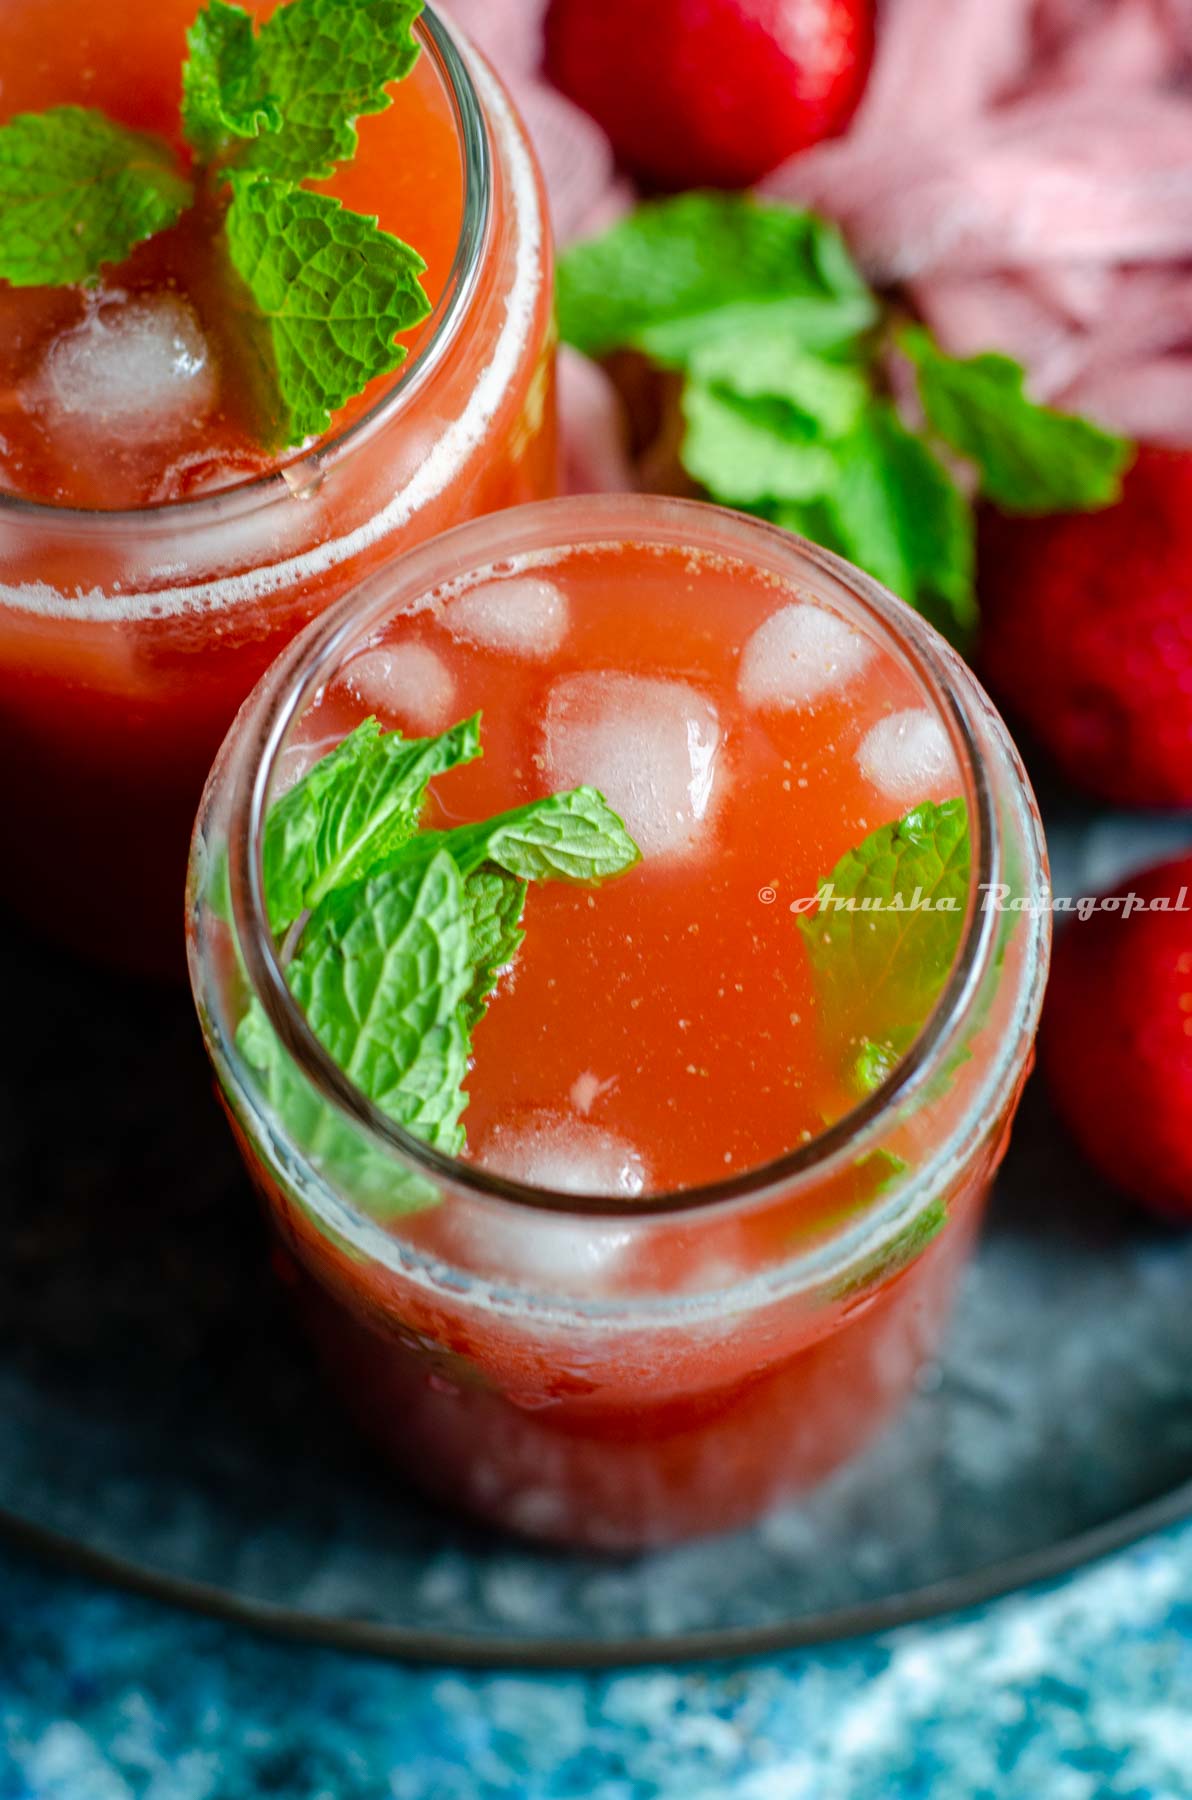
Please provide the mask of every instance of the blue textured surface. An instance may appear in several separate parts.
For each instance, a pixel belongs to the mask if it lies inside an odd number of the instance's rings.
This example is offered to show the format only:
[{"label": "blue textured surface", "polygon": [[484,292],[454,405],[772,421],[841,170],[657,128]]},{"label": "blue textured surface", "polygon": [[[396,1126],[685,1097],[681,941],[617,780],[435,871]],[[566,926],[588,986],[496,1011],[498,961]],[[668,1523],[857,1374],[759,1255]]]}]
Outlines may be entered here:
[{"label": "blue textured surface", "polygon": [[978,1613],[872,1640],[730,1667],[585,1676],[463,1675],[284,1645],[88,1584],[0,1552],[0,1800],[232,1800],[273,1794],[288,1800],[667,1800],[978,1800],[1187,1800],[1192,1791],[1192,1524],[1102,1562],[1052,1589],[1004,1600]]}]

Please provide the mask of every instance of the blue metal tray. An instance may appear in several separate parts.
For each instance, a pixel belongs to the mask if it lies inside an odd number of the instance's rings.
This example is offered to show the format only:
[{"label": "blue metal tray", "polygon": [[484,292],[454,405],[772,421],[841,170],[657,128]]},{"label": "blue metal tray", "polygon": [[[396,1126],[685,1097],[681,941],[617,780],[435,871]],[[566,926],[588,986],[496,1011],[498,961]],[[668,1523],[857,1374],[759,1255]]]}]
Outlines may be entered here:
[{"label": "blue metal tray", "polygon": [[[341,1419],[268,1277],[266,1237],[213,1097],[189,1000],[73,965],[10,926],[0,937],[0,976],[12,1015],[0,1112],[0,1527],[102,1575],[276,1631],[408,1657],[487,1665],[588,1665],[746,1652],[829,1639],[955,1608],[1060,1571],[1192,1509],[1192,1240],[1150,1225],[1096,1184],[1050,1117],[1038,1082],[1029,1087],[983,1245],[964,1285],[944,1353],[904,1417],[866,1457],[808,1500],[740,1534],[627,1561],[541,1551],[489,1535],[419,1504],[374,1460]],[[1189,820],[1120,821],[1069,804],[1053,810],[1050,833],[1056,892],[1088,893],[1192,838]]]}]

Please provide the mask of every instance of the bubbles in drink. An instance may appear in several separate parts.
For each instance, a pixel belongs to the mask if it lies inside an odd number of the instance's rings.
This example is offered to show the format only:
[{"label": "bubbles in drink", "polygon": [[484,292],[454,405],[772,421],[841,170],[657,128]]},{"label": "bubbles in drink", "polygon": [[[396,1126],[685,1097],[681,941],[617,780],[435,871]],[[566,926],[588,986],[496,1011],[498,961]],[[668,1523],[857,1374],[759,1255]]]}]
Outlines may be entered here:
[{"label": "bubbles in drink", "polygon": [[348,664],[342,678],[349,693],[370,713],[376,713],[387,727],[395,724],[411,733],[425,735],[444,730],[452,721],[455,698],[455,680],[445,662],[431,648],[416,641],[395,646],[364,651]]},{"label": "bubbles in drink", "polygon": [[145,444],[170,435],[183,425],[199,423],[211,410],[217,397],[218,377],[203,331],[191,306],[172,292],[132,299],[111,292],[94,300],[81,323],[52,342],[37,380],[36,401],[53,418],[120,432],[121,438]]},{"label": "bubbles in drink", "polygon": [[956,779],[958,772],[949,739],[940,721],[925,709],[912,709],[891,714],[877,722],[866,734],[857,749],[857,761],[863,775],[885,795],[894,800],[911,801],[928,797],[944,778]]},{"label": "bubbles in drink", "polygon": [[569,1193],[633,1198],[643,1193],[646,1183],[645,1163],[636,1149],[625,1140],[590,1123],[561,1113],[544,1113],[523,1124],[495,1126],[477,1149],[477,1161],[488,1171],[528,1185]]},{"label": "bubbles in drink", "polygon": [[647,858],[686,855],[707,842],[710,825],[723,790],[723,734],[716,709],[698,690],[682,682],[599,671],[565,677],[553,685],[547,707],[544,738],[549,785],[560,789],[587,784],[597,787],[621,818]]},{"label": "bubbles in drink", "polygon": [[841,690],[867,665],[872,653],[870,643],[853,625],[821,605],[804,602],[786,605],[764,622],[749,638],[742,651],[738,681],[740,694],[747,705],[763,710],[792,710],[813,702],[823,696]]},{"label": "bubbles in drink", "polygon": [[567,597],[552,583],[536,578],[524,577],[490,582],[467,591],[447,604],[442,616],[444,625],[455,636],[483,648],[535,659],[547,659],[560,649],[570,624]]}]

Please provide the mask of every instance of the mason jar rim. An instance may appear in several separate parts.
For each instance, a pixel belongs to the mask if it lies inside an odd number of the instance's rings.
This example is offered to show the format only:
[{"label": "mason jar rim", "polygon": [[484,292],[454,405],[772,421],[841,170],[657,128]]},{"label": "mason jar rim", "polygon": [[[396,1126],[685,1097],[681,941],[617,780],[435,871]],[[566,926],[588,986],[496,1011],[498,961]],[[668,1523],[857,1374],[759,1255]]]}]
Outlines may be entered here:
[{"label": "mason jar rim", "polygon": [[[957,690],[954,654],[918,614],[838,557],[772,524],[701,502],[639,495],[599,495],[540,502],[468,522],[409,552],[339,602],[291,643],[266,678],[267,704],[259,715],[249,702],[233,731],[251,730],[250,755],[240,759],[229,799],[228,862],[232,920],[249,982],[287,1053],[316,1092],[386,1154],[475,1195],[550,1214],[640,1220],[796,1192],[853,1163],[877,1139],[895,1111],[920,1095],[953,1050],[997,946],[998,914],[977,900],[1002,878],[1003,848],[994,791],[969,716],[971,700]],[[730,540],[726,553],[772,568],[776,559],[797,580],[801,565],[835,580],[908,661],[949,731],[969,793],[974,866],[961,946],[937,1003],[913,1045],[876,1091],[810,1141],[771,1160],[718,1180],[635,1198],[570,1193],[522,1183],[431,1148],[381,1112],[334,1062],[311,1028],[290,990],[269,927],[264,899],[261,844],[274,770],[292,726],[358,643],[393,613],[395,597],[424,595],[515,558],[519,544],[557,519],[554,543],[561,556],[604,545],[644,542],[697,550],[710,527]],[[895,1192],[888,1202],[893,1217],[906,1195]],[[882,1216],[881,1206],[865,1213],[870,1227]]]},{"label": "mason jar rim", "polygon": [[227,520],[286,501],[314,485],[413,403],[458,338],[478,283],[484,249],[491,230],[494,202],[492,145],[482,102],[460,47],[443,20],[428,3],[412,28],[443,82],[452,105],[463,168],[463,197],[459,237],[443,290],[425,323],[416,353],[400,364],[384,394],[357,419],[274,467],[210,492],[120,509],[63,506],[0,490],[0,521],[23,518],[44,528],[51,522],[63,528],[111,529],[150,528],[155,535]]}]

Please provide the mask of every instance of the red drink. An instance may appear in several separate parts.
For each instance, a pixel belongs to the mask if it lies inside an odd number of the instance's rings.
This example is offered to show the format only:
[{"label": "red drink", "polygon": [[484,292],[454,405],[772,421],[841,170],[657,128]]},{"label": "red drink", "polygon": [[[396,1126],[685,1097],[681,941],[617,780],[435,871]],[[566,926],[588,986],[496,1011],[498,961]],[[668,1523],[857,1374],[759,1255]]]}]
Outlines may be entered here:
[{"label": "red drink", "polygon": [[[413,244],[425,258],[432,316],[410,336],[408,361],[342,410],[327,437],[279,467],[259,450],[212,264],[209,221],[202,206],[106,275],[102,290],[0,288],[0,748],[9,763],[22,861],[16,899],[40,922],[102,954],[156,967],[176,956],[176,903],[187,831],[209,762],[240,701],[282,645],[312,616],[395,551],[462,519],[555,489],[549,255],[540,189],[525,140],[490,72],[428,20],[417,28],[423,54],[386,112],[360,120],[360,152],[324,188]],[[1,117],[69,102],[102,109],[115,119],[178,143],[179,71],[196,0],[166,0],[152,8],[98,8],[69,0],[12,0],[0,17]],[[62,868],[99,870],[100,911],[80,915]]]},{"label": "red drink", "polygon": [[[212,1054],[245,1152],[287,1251],[286,1264],[342,1394],[411,1477],[500,1524],[568,1541],[626,1548],[738,1524],[827,1474],[866,1441],[904,1396],[938,1333],[1008,1128],[1032,1039],[1046,948],[1046,920],[971,908],[951,983],[914,1048],[885,1086],[859,1107],[853,1068],[870,998],[859,986],[845,1031],[821,992],[797,921],[823,875],[866,836],[922,802],[967,799],[980,878],[1034,892],[1043,866],[1030,798],[1008,740],[968,672],[915,615],[834,560],[764,526],[684,503],[609,500],[561,503],[474,526],[404,560],[338,621],[295,644],[265,681],[222,751],[202,811],[192,898],[192,973]],[[236,951],[304,1077],[326,1094],[327,1060],[289,1002],[244,883],[255,829],[249,791],[263,755],[278,788],[371,711],[411,735],[437,730],[480,709],[484,759],[437,781],[434,824],[479,818],[583,781],[599,786],[644,851],[641,865],[597,890],[531,886],[521,955],[475,1034],[465,1162],[443,1166],[395,1128],[382,1132],[394,1169],[423,1165],[440,1201],[382,1227],[346,1169],[281,1121],[231,1040],[245,1004]],[[231,860],[234,930],[204,903],[201,872],[226,845]]]}]

